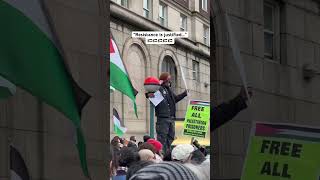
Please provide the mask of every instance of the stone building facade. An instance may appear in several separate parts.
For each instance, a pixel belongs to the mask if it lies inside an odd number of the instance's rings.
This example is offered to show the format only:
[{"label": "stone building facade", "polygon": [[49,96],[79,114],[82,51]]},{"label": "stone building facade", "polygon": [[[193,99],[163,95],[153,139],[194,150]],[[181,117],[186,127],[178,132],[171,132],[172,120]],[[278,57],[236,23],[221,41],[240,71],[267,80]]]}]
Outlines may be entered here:
[{"label": "stone building facade", "polygon": [[[320,78],[319,74],[320,68],[320,16],[319,1],[311,0],[214,0],[212,6],[213,10],[211,27],[213,36],[215,36],[215,45],[211,47],[214,52],[211,73],[211,86],[215,93],[212,93],[212,99],[218,103],[231,98],[236,95],[242,83],[237,67],[233,59],[225,24],[221,14],[221,8],[229,14],[232,27],[238,42],[249,85],[253,87],[254,95],[248,109],[240,113],[235,119],[219,129],[213,135],[211,139],[214,145],[213,164],[214,170],[212,174],[215,178],[222,178],[227,179],[240,177],[246,153],[252,121],[258,121],[290,123],[320,127]],[[311,72],[310,75],[304,72]]]},{"label": "stone building facade", "polygon": [[[106,23],[108,15],[107,12],[108,5],[106,1],[102,0],[93,0],[89,1],[77,0],[50,0],[45,3],[50,15],[63,49],[66,55],[66,61],[70,68],[71,73],[74,78],[83,89],[89,93],[92,97],[82,112],[82,124],[87,146],[87,152],[88,166],[93,180],[97,180],[106,179],[108,172],[106,166],[109,157],[106,143],[109,141],[109,125],[107,113],[108,113],[108,97],[106,82],[107,78],[106,63],[104,59],[106,50],[106,44],[108,37],[106,32],[109,27]],[[74,143],[73,127],[70,122],[65,116],[22,89],[17,89],[16,94],[8,99],[0,100],[0,180],[10,180],[9,161],[9,141],[12,141],[14,146],[21,152],[30,174],[32,180],[85,180],[81,168],[78,153]]]},{"label": "stone building facade", "polygon": [[[173,76],[173,88],[177,94],[185,91],[185,86],[181,74],[181,68],[186,78],[187,86],[190,90],[191,98],[189,99],[210,100],[210,78],[209,46],[210,38],[209,33],[210,29],[209,14],[209,1],[203,1],[205,3],[202,8],[202,1],[195,0],[129,0],[115,0],[110,3],[110,12],[111,18],[110,25],[111,33],[115,40],[134,87],[139,91],[136,99],[138,111],[138,119],[135,117],[132,102],[128,97],[124,96],[117,91],[111,93],[110,100],[111,100],[110,109],[116,108],[128,129],[125,138],[135,134],[138,139],[142,140],[142,136],[149,133],[150,111],[150,107],[149,103],[145,97],[143,83],[145,78],[149,76],[159,77],[160,73],[165,71],[170,72]],[[186,39],[176,39],[175,45],[147,45],[144,39],[131,38],[131,31],[188,31],[190,37]],[[185,99],[177,104],[177,118],[184,118],[188,101]],[[113,124],[110,120],[110,129],[111,137],[114,136]],[[112,114],[109,115],[111,120]]]}]

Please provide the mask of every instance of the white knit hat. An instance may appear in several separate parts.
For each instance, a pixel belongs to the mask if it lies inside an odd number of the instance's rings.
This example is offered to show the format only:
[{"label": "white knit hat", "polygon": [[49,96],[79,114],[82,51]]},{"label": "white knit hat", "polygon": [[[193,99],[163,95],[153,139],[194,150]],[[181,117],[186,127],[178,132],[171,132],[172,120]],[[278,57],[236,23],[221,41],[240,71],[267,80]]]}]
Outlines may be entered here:
[{"label": "white knit hat", "polygon": [[172,151],[172,154],[171,155],[173,160],[184,161],[186,161],[194,150],[194,147],[192,145],[188,144],[179,144],[181,145],[177,145]]}]

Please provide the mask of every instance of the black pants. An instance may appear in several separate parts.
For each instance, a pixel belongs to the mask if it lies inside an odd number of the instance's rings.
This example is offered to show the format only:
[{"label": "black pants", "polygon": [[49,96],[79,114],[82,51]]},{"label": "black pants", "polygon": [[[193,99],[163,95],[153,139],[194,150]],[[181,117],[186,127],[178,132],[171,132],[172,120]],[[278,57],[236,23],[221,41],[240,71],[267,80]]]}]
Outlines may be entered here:
[{"label": "black pants", "polygon": [[170,148],[173,141],[174,141],[175,135],[175,122],[170,118],[162,118],[158,117],[157,119],[156,126],[157,140],[161,142],[163,146],[164,155],[170,152],[171,150]]}]

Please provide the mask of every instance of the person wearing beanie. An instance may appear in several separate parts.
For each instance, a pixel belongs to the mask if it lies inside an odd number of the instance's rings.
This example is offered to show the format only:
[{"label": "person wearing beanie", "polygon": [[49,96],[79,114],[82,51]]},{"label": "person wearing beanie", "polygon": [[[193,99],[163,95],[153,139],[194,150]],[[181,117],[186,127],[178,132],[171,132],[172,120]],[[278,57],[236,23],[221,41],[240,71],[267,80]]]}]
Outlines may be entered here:
[{"label": "person wearing beanie", "polygon": [[147,142],[147,143],[152,145],[154,147],[155,151],[155,160],[153,160],[157,163],[159,163],[163,161],[163,158],[161,152],[162,154],[162,147],[163,147],[161,143],[158,141],[154,139],[149,139]]},{"label": "person wearing beanie", "polygon": [[[174,140],[175,136],[175,121],[174,121],[176,117],[176,103],[180,101],[185,97],[187,96],[187,90],[180,94],[176,95],[171,88],[171,75],[167,72],[162,72],[159,78],[160,82],[161,85],[159,90],[162,95],[164,98],[155,108],[155,113],[157,117],[156,127],[157,139],[158,140],[162,143],[164,152],[166,154],[170,153],[171,149],[171,145]],[[152,94],[154,93],[147,93],[146,96],[147,98],[155,96]]]},{"label": "person wearing beanie", "polygon": [[155,149],[157,154],[158,153],[159,154],[161,152],[163,145],[161,144],[162,143],[154,139],[150,139],[146,142],[149,144],[151,144]]},{"label": "person wearing beanie", "polygon": [[161,163],[149,165],[141,169],[134,174],[129,180],[199,180],[199,179],[195,173],[185,166],[183,164],[175,162],[163,162]]}]

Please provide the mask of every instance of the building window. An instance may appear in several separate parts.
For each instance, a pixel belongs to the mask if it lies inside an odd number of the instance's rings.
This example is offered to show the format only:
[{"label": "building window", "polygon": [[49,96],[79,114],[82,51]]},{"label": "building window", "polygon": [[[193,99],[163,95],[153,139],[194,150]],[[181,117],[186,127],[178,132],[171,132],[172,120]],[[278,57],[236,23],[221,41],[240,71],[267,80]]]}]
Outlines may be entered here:
[{"label": "building window", "polygon": [[149,19],[151,18],[151,14],[152,0],[143,0],[143,16]]},{"label": "building window", "polygon": [[161,66],[161,70],[162,72],[166,72],[170,73],[171,77],[172,84],[171,86],[174,91],[176,90],[177,82],[177,72],[175,64],[173,60],[170,56],[165,56],[164,60],[163,61]]},{"label": "building window", "polygon": [[203,41],[205,45],[209,45],[209,27],[205,25],[203,25]]},{"label": "building window", "polygon": [[187,31],[187,17],[185,15],[181,14],[180,17],[180,30],[183,31]]},{"label": "building window", "polygon": [[207,12],[207,6],[208,8],[207,0],[201,0],[201,5],[202,3],[201,7],[202,5],[202,10],[203,10]]},{"label": "building window", "polygon": [[166,27],[167,25],[167,6],[165,4],[161,3],[159,5],[159,17],[160,23],[161,25]]},{"label": "building window", "polygon": [[128,0],[115,0],[116,3],[122,6],[127,7],[128,7]]},{"label": "building window", "polygon": [[274,25],[275,9],[273,4],[266,2],[264,4],[264,56],[268,58],[273,59],[274,53],[274,29],[275,31]]},{"label": "building window", "polygon": [[193,80],[199,81],[200,79],[199,62],[194,60],[193,60],[192,64],[192,68]]}]

